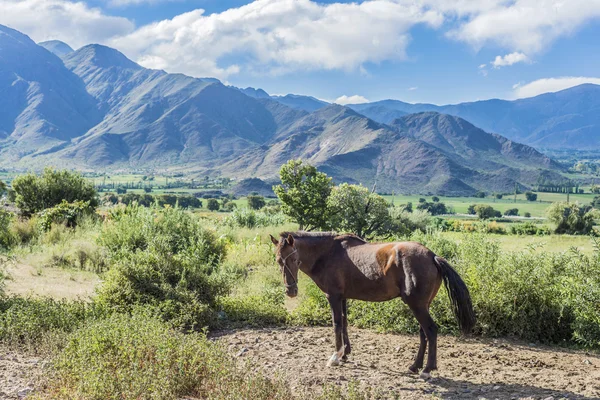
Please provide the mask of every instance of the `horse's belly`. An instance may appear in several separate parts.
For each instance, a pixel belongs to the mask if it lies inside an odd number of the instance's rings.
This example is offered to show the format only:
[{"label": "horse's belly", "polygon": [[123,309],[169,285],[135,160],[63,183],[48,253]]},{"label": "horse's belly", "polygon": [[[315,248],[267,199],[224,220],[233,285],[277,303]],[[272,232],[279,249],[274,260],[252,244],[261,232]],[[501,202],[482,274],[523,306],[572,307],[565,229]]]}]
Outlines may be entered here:
[{"label": "horse's belly", "polygon": [[379,302],[382,301],[387,301],[400,296],[401,292],[397,284],[384,276],[377,279],[363,279],[353,282],[347,289],[345,296],[347,298],[359,300]]}]

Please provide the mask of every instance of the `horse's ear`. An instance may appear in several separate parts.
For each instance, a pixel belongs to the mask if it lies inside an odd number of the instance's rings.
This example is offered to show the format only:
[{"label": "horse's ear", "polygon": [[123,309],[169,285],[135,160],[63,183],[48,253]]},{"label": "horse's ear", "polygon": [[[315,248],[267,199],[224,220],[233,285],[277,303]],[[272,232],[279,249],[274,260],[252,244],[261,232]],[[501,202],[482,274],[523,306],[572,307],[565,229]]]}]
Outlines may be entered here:
[{"label": "horse's ear", "polygon": [[271,235],[270,234],[270,238],[272,242],[274,245],[278,245],[279,243],[277,239]]},{"label": "horse's ear", "polygon": [[289,234],[286,240],[289,245],[293,246],[294,243],[294,239],[292,235],[290,234]]}]

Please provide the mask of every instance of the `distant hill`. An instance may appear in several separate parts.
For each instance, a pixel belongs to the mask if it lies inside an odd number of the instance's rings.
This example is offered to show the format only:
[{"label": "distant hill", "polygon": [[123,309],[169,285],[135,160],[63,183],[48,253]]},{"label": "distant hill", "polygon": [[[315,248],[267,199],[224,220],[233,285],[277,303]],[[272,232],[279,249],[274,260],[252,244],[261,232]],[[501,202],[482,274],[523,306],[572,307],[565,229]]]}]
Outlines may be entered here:
[{"label": "distant hill", "polygon": [[[304,158],[339,181],[360,183],[371,186],[376,182],[378,190],[399,193],[434,193],[456,195],[471,194],[478,190],[495,191],[512,191],[516,185],[523,188],[533,185],[540,176],[550,180],[560,178],[561,167],[532,148],[480,129],[464,119],[419,109],[430,107],[391,101],[351,108],[324,102],[308,96],[271,96],[259,89],[227,87],[214,78],[197,78],[143,68],[113,48],[91,44],[72,52],[63,51],[60,59],[47,48],[67,50],[59,44],[39,46],[19,32],[0,26],[0,115],[0,166],[40,168],[46,165],[94,170],[143,168],[176,170],[198,175],[224,176],[234,178],[257,178],[270,182],[276,178],[280,166],[291,158]],[[239,182],[239,191],[255,187],[268,191],[268,185],[252,180]],[[374,121],[385,117],[386,123]]]},{"label": "distant hill", "polygon": [[579,86],[552,93],[546,93],[535,97],[510,101],[496,99],[452,105],[438,106],[430,104],[410,104],[395,100],[390,100],[354,105],[350,107],[370,118],[382,123],[390,123],[398,117],[395,113],[414,113],[426,111],[433,111],[458,116],[489,132],[497,133],[516,141],[540,148],[600,149],[600,85],[584,84]]},{"label": "distant hill", "polygon": [[56,40],[47,41],[38,43],[41,46],[45,48],[57,56],[61,58],[75,51],[67,44],[61,41]]}]

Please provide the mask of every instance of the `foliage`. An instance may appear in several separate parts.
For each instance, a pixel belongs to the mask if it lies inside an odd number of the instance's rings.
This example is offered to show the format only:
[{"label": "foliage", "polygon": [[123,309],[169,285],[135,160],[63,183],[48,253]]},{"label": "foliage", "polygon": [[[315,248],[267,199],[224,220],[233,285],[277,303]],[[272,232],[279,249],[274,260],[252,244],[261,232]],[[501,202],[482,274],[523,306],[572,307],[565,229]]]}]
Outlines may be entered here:
[{"label": "foliage", "polygon": [[211,198],[207,200],[207,206],[208,210],[213,211],[217,211],[221,208],[220,207],[218,200],[213,198]]},{"label": "foliage", "polygon": [[248,195],[247,198],[248,206],[253,210],[259,210],[265,206],[266,202],[263,196],[255,195]]},{"label": "foliage", "polygon": [[558,202],[552,204],[546,211],[549,220],[556,225],[555,233],[586,234],[592,232],[595,218],[600,218],[600,213],[589,206],[584,206],[577,203]]},{"label": "foliage", "polygon": [[551,234],[551,229],[544,225],[538,225],[528,221],[524,223],[520,224],[511,224],[509,230],[510,234],[523,235],[535,235],[540,236],[547,235]]},{"label": "foliage", "polygon": [[285,386],[236,367],[234,359],[230,358],[224,350],[200,333],[186,334],[171,330],[169,326],[146,313],[139,311],[130,316],[116,314],[81,328],[71,336],[65,349],[56,362],[57,374],[44,392],[50,398],[77,398],[110,400],[171,399],[189,397],[208,399],[250,398],[255,399],[290,399],[291,395]]},{"label": "foliage", "polygon": [[518,216],[519,214],[519,210],[516,208],[511,208],[513,209],[508,209],[503,212],[504,216]]},{"label": "foliage", "polygon": [[123,310],[130,310],[133,305],[144,304],[152,308],[165,319],[172,321],[175,325],[190,328],[198,328],[208,325],[213,321],[216,297],[227,292],[229,288],[223,277],[217,273],[216,267],[225,254],[225,244],[190,214],[179,208],[150,209],[134,205],[115,211],[111,216],[111,221],[105,224],[98,241],[108,249],[113,266],[105,275],[105,281],[98,291],[98,301],[111,307]]},{"label": "foliage", "polygon": [[493,209],[493,207],[489,205],[485,204],[478,204],[474,206],[474,210],[479,219],[483,219],[498,218],[502,216],[502,214],[498,211]]},{"label": "foliage", "polygon": [[326,227],[328,219],[327,210],[327,200],[331,192],[333,185],[332,180],[325,174],[317,171],[316,167],[302,162],[301,160],[291,160],[280,168],[280,173],[281,185],[277,185],[273,189],[281,202],[282,211],[300,225],[300,230],[306,230],[321,229]]},{"label": "foliage", "polygon": [[417,209],[429,212],[432,215],[439,215],[448,214],[449,210],[448,209],[444,203],[436,202],[421,202],[417,205]]},{"label": "foliage", "polygon": [[525,194],[527,201],[531,201],[533,202],[537,200],[537,194],[529,191],[525,193]]},{"label": "foliage", "polygon": [[[145,194],[127,193],[121,197],[121,202],[126,205],[130,205],[134,202],[141,206],[149,207],[155,203],[155,197],[151,195]],[[115,205],[118,200],[115,195],[113,199],[113,197],[109,197],[108,200]],[[114,202],[111,200],[116,200]]]},{"label": "foliage", "polygon": [[1,179],[0,182],[0,198],[7,190],[7,186]]},{"label": "foliage", "polygon": [[16,244],[16,239],[11,232],[9,228],[14,218],[13,214],[0,208],[0,249],[9,249]]},{"label": "foliage", "polygon": [[350,232],[362,237],[370,237],[387,233],[390,229],[389,222],[390,218],[387,203],[383,197],[371,192],[366,188],[362,186],[343,183],[333,189],[327,202],[328,210],[327,212],[330,217],[329,226],[334,230],[344,232]]},{"label": "foliage", "polygon": [[531,218],[531,213],[529,212],[525,212],[523,216],[526,218]]},{"label": "foliage", "polygon": [[502,199],[503,197],[503,195],[501,194],[496,194],[495,197],[497,199]]},{"label": "foliage", "polygon": [[440,201],[439,197],[435,196],[432,197],[432,202],[436,202],[436,203]]},{"label": "foliage", "polygon": [[181,196],[167,194],[163,194],[154,196],[155,199],[158,205],[162,207],[168,205],[172,207],[178,206],[184,208],[198,208],[202,207],[202,201],[195,197],[190,195],[179,195]]},{"label": "foliage", "polygon": [[274,213],[270,214],[264,211],[256,211],[249,209],[236,209],[222,221],[224,225],[232,227],[240,227],[251,228],[283,225],[287,220],[286,216],[280,213]]},{"label": "foliage", "polygon": [[36,213],[45,209],[59,205],[64,201],[71,203],[78,201],[89,202],[89,207],[95,209],[98,204],[95,190],[93,184],[78,173],[66,170],[58,171],[50,168],[46,168],[41,176],[30,174],[22,175],[15,178],[12,182],[12,186],[16,194],[15,202],[24,214],[29,215]]},{"label": "foliage", "polygon": [[485,198],[487,194],[486,193],[482,191],[478,191],[475,195],[474,197],[481,198]]},{"label": "foliage", "polygon": [[432,222],[431,214],[427,211],[421,210],[416,210],[413,212],[409,212],[401,207],[394,207],[389,210],[390,214],[390,218],[392,226],[391,231],[395,234],[400,236],[413,234],[411,233],[418,230],[425,232],[427,228]]},{"label": "foliage", "polygon": [[48,231],[53,224],[62,224],[72,228],[76,226],[78,222],[82,217],[91,215],[93,213],[93,209],[90,205],[90,201],[76,201],[72,203],[68,203],[67,201],[63,200],[60,204],[51,208],[48,208],[42,211],[39,216],[39,224],[42,231]]}]

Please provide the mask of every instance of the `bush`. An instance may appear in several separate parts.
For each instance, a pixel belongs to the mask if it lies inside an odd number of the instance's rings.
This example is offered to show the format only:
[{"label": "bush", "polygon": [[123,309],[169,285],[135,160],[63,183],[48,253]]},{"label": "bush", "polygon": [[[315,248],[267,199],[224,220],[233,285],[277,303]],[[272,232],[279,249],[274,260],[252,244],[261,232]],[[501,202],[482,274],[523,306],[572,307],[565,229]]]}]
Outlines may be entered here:
[{"label": "bush", "polygon": [[450,212],[449,211],[444,203],[436,202],[428,203],[430,202],[422,202],[417,205],[417,209],[429,212],[432,215],[440,215],[447,214]]},{"label": "bush", "polygon": [[248,206],[253,210],[259,210],[265,206],[266,202],[263,196],[255,195],[248,195],[247,198]]},{"label": "bush", "polygon": [[22,175],[15,178],[11,183],[16,195],[15,200],[16,206],[20,208],[25,215],[30,215],[51,207],[59,205],[64,201],[71,203],[79,201],[84,202],[89,202],[89,207],[95,209],[98,204],[96,197],[96,191],[92,183],[84,178],[78,173],[65,170],[61,171],[56,171],[50,168],[46,168],[41,176],[30,174]]},{"label": "bush", "polygon": [[486,197],[486,193],[482,191],[478,191],[475,195],[474,197],[480,198],[484,198]]},{"label": "bush", "polygon": [[269,214],[265,211],[258,212],[253,210],[245,209],[233,209],[235,210],[222,221],[224,225],[232,227],[238,227],[251,228],[273,226],[280,226],[287,222],[286,216],[280,213]]},{"label": "bush", "polygon": [[252,374],[246,369],[238,369],[234,362],[218,344],[211,342],[202,334],[184,334],[172,330],[162,322],[145,313],[137,312],[132,315],[114,315],[107,319],[85,326],[72,335],[65,349],[56,362],[57,375],[45,391],[52,398],[76,398],[116,400],[151,399],[173,399],[191,396],[204,399],[250,398],[255,399],[290,399],[291,395],[285,386]]},{"label": "bush", "polygon": [[593,231],[594,219],[600,218],[600,213],[589,206],[582,206],[577,203],[557,202],[559,203],[553,203],[546,211],[549,220],[556,225],[555,232],[560,234],[564,233],[573,234],[588,234]]},{"label": "bush", "polygon": [[401,207],[394,207],[390,209],[391,228],[391,232],[399,236],[406,236],[411,234],[415,231],[418,230],[425,232],[428,226],[432,224],[432,219],[431,215],[428,211],[420,210],[416,210],[413,212],[409,212]]},{"label": "bush", "polygon": [[98,302],[122,310],[130,310],[134,305],[141,304],[148,305],[166,320],[172,321],[175,325],[193,329],[211,324],[214,320],[216,297],[228,292],[229,286],[222,276],[217,273],[216,267],[225,254],[225,244],[216,238],[212,232],[202,227],[199,221],[190,214],[178,208],[150,209],[133,205],[114,212],[111,216],[111,220],[105,223],[98,241],[108,249],[113,266],[105,275],[105,281],[98,291]]},{"label": "bush", "polygon": [[0,249],[9,249],[15,245],[17,240],[13,235],[9,228],[11,224],[14,219],[14,215],[11,213],[0,208]]},{"label": "bush", "polygon": [[207,206],[208,210],[213,211],[217,211],[221,208],[220,207],[218,200],[213,198],[211,198],[207,200]]},{"label": "bush", "polygon": [[474,206],[474,210],[477,215],[479,219],[488,219],[492,218],[497,217],[501,217],[501,214],[498,216],[498,211],[494,210],[491,206],[484,204],[478,204]]},{"label": "bush", "polygon": [[519,210],[516,208],[512,208],[514,209],[508,209],[504,212],[504,216],[518,216],[519,214]]},{"label": "bush", "polygon": [[48,231],[53,224],[60,224],[72,228],[76,226],[79,220],[85,216],[89,216],[93,214],[93,209],[90,205],[90,201],[76,201],[72,203],[63,200],[62,203],[54,207],[43,210],[39,216],[39,225],[42,231]]},{"label": "bush", "polygon": [[529,191],[525,193],[525,194],[527,201],[531,201],[533,202],[537,200],[537,194]]},{"label": "bush", "polygon": [[432,202],[438,202],[440,201],[439,197],[435,196],[432,197]]},{"label": "bush", "polygon": [[525,212],[523,216],[526,218],[531,218],[531,213],[529,212]]},{"label": "bush", "polygon": [[510,224],[510,233],[518,235],[535,235],[540,236],[547,235],[551,234],[551,229],[544,225],[537,225],[531,222],[526,222],[522,224]]}]

